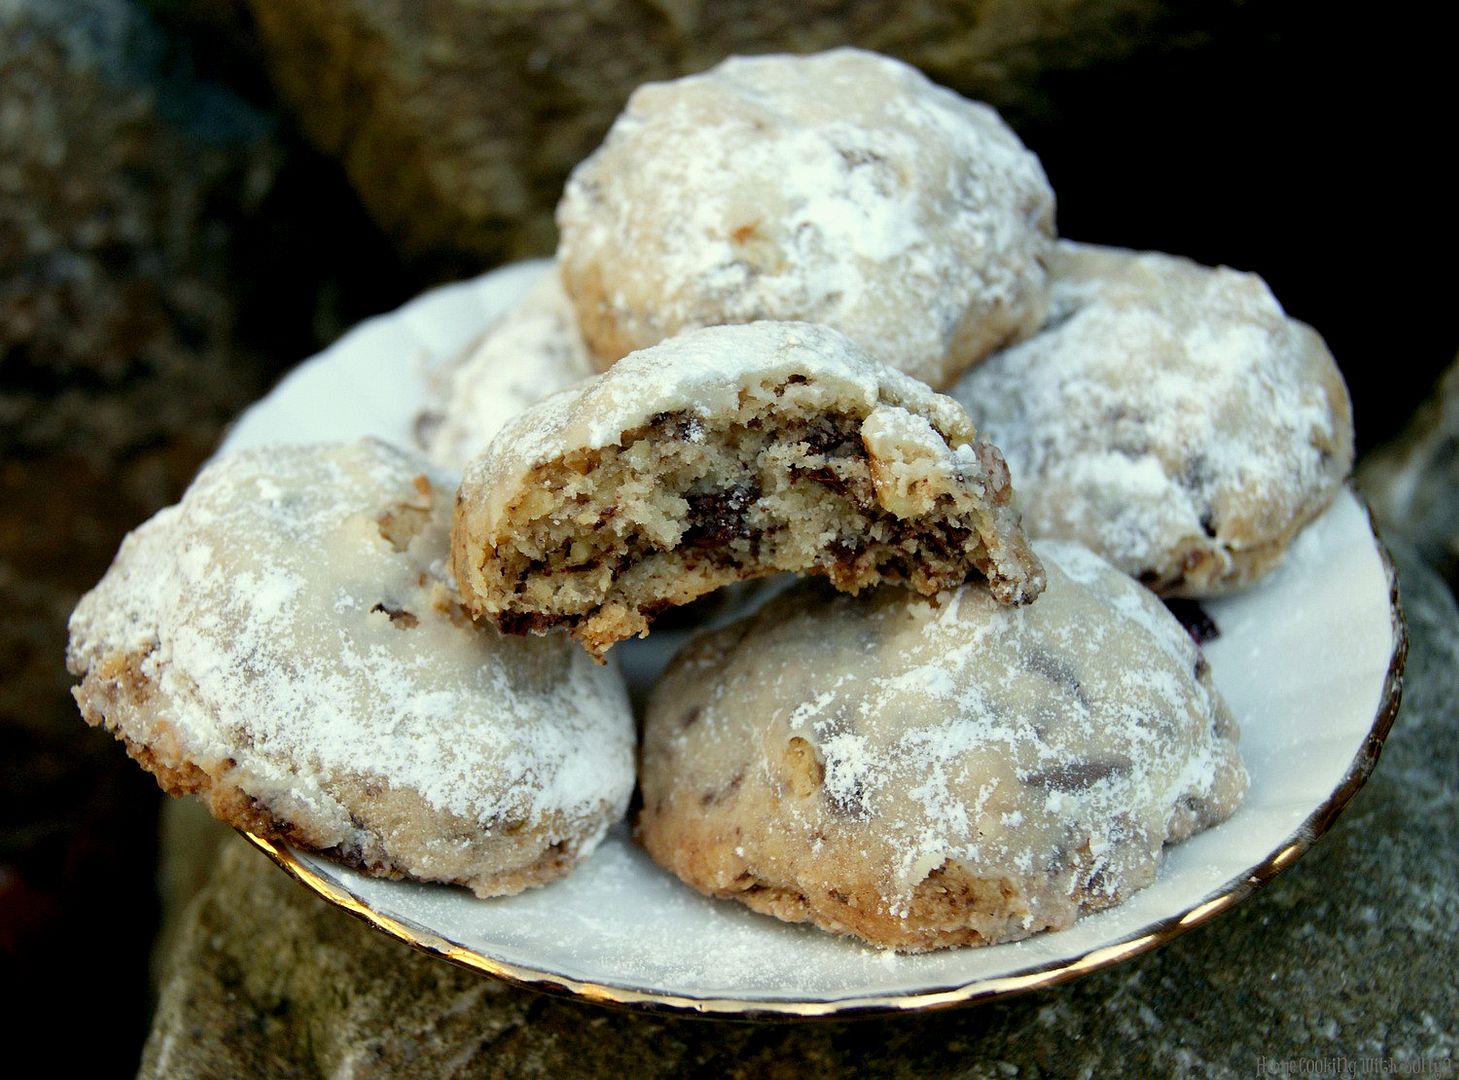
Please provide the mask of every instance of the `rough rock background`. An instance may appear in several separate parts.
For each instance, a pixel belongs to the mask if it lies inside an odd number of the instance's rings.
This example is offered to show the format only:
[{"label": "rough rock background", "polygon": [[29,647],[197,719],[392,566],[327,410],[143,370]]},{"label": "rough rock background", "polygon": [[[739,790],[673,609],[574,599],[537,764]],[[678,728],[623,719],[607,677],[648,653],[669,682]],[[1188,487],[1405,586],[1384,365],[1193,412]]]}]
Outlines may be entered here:
[{"label": "rough rock background", "polygon": [[1447,370],[1428,399],[1421,406],[1399,438],[1367,455],[1356,479],[1384,529],[1403,536],[1429,564],[1437,568],[1453,586],[1459,585],[1459,359]]},{"label": "rough rock background", "polygon": [[[6,1030],[59,1041],[70,1062],[113,1074],[133,1071],[152,1015],[146,959],[158,924],[157,791],[109,739],[78,723],[61,660],[66,614],[103,571],[125,531],[178,495],[230,417],[289,367],[365,315],[392,307],[428,284],[552,246],[546,217],[566,169],[598,139],[635,81],[705,67],[729,49],[814,48],[850,40],[911,58],[944,82],[993,99],[1043,158],[1060,197],[1060,228],[1081,239],[1163,248],[1263,272],[1288,308],[1327,335],[1353,389],[1364,447],[1392,438],[1456,351],[1453,187],[1437,153],[1448,127],[1447,41],[1419,4],[1339,18],[1314,0],[1034,0],[815,0],[807,5],[658,0],[0,0],[0,744],[0,985],[23,988]],[[228,844],[214,869],[214,832],[171,805],[162,875],[172,947],[158,952],[166,992],[147,1057],[223,1074],[235,1059],[207,1025],[188,1027],[184,1000],[240,1029],[240,1055],[267,1037],[279,1073],[365,1063],[334,1033],[400,1013],[377,1075],[448,1050],[474,1069],[568,1065],[605,1030],[628,1029],[594,1061],[601,1071],[650,1050],[665,1068],[796,1072],[862,1061],[870,1072],[949,1064],[965,1072],[1066,1072],[1155,1026],[1213,1041],[1221,1035],[1203,1011],[1224,1007],[1346,1046],[1441,1047],[1453,1031],[1454,1003],[1400,977],[1451,956],[1431,931],[1452,932],[1453,779],[1452,715],[1436,705],[1423,726],[1435,761],[1396,767],[1394,750],[1336,834],[1266,895],[1169,952],[1025,1003],[911,1023],[806,1032],[644,1021],[505,991],[405,951],[316,906],[255,855]],[[1454,377],[1397,448],[1373,457],[1362,478],[1385,522],[1454,574]],[[349,986],[331,998],[288,958],[328,964]],[[1362,816],[1387,775],[1424,793]],[[1388,891],[1354,907],[1352,879],[1386,875]],[[502,1038],[479,1052],[458,1036],[475,1022]],[[1268,986],[1249,958],[1293,955]],[[279,924],[237,905],[241,895],[275,906]],[[423,994],[419,1008],[388,999],[389,987]],[[403,981],[362,988],[358,979],[389,970]]]},{"label": "rough rock background", "polygon": [[[71,1016],[61,1003],[82,994],[89,999],[85,1037],[71,1056],[129,1068],[147,1028],[147,957],[156,923],[157,786],[126,759],[113,739],[79,724],[64,666],[65,621],[80,594],[102,575],[125,531],[179,495],[229,419],[290,365],[355,318],[407,296],[411,285],[342,180],[271,112],[196,74],[175,41],[130,0],[3,0],[0,4],[0,611],[0,985],[23,990],[8,1008],[6,1031],[49,1031]],[[311,257],[320,249],[334,250],[340,262]]]},{"label": "rough rock background", "polygon": [[[145,962],[157,905],[150,886],[156,853],[154,785],[116,752],[113,740],[78,726],[61,660],[68,609],[105,568],[125,528],[176,496],[228,417],[266,386],[262,363],[235,343],[238,304],[230,284],[232,247],[225,209],[247,214],[278,174],[279,156],[266,118],[238,103],[218,102],[209,134],[186,127],[189,104],[179,101],[178,123],[160,116],[158,40],[126,5],[91,5],[66,12],[45,4],[0,5],[0,497],[0,659],[0,953],[8,986],[23,988],[14,1030],[30,1030],[58,1005],[79,971],[99,964],[103,992],[114,996],[96,1021],[96,1039],[120,1049],[146,1031]],[[98,920],[95,890],[103,882],[111,901]]]}]

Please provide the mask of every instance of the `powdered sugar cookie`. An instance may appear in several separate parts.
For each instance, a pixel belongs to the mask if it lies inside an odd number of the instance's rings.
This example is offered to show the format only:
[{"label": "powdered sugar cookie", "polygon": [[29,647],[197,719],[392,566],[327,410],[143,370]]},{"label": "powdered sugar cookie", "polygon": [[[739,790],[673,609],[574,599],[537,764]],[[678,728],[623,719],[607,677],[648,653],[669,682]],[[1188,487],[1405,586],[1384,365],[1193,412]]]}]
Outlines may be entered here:
[{"label": "powdered sugar cookie", "polygon": [[576,317],[562,289],[560,275],[551,266],[529,290],[428,386],[429,401],[417,427],[420,444],[435,464],[456,471],[483,450],[506,421],[545,398],[591,377],[595,372],[577,328]]},{"label": "powdered sugar cookie", "polygon": [[1053,196],[1040,166],[993,110],[940,87],[900,61],[853,49],[839,49],[817,55],[732,58],[705,73],[637,89],[600,149],[574,171],[558,208],[559,261],[586,340],[600,367],[690,327],[766,319],[813,321],[840,329],[880,359],[939,388],[979,358],[1038,327],[1046,306],[1045,261],[1053,232]]},{"label": "powdered sugar cookie", "polygon": [[1160,593],[1204,597],[1246,585],[1274,566],[1296,532],[1329,504],[1353,465],[1351,406],[1340,373],[1321,339],[1310,327],[1287,317],[1259,276],[1204,267],[1182,258],[1060,242],[1053,264],[1053,305],[1049,328],[969,372],[953,391],[985,433],[1007,454],[1030,534],[1078,539]]},{"label": "powdered sugar cookie", "polygon": [[676,658],[650,698],[642,751],[640,839],[655,859],[702,893],[739,900],[755,910],[906,951],[1007,941],[1072,924],[1080,913],[1114,905],[1153,881],[1162,847],[1228,817],[1246,789],[1235,722],[1213,687],[1200,650],[1154,596],[1077,544],[1040,542],[1049,585],[1037,602],[1017,608],[998,604],[979,583],[930,599],[892,588],[849,599],[805,583],[773,601],[757,615],[692,641]]},{"label": "powdered sugar cookie", "polygon": [[582,388],[559,394],[515,418],[464,474],[453,530],[453,567],[469,607],[510,631],[527,632],[564,624],[596,656],[620,639],[644,632],[655,614],[728,583],[784,571],[821,574],[849,592],[888,579],[927,593],[982,575],[1003,603],[1031,600],[1042,586],[1041,572],[1010,508],[1006,469],[996,448],[980,442],[957,404],[870,357],[833,329],[808,324],[763,322],[691,331],[630,356]]},{"label": "powdered sugar cookie", "polygon": [[244,451],[207,466],[178,505],[163,511],[128,537],[106,578],[79,603],[70,623],[69,669],[83,679],[74,693],[87,722],[111,730],[169,792],[201,794],[217,816],[232,825],[328,855],[372,874],[465,884],[481,896],[515,892],[566,873],[622,814],[634,784],[634,728],[619,675],[594,664],[564,637],[518,640],[472,624],[445,568],[453,479],[427,469],[418,456],[371,442]]}]

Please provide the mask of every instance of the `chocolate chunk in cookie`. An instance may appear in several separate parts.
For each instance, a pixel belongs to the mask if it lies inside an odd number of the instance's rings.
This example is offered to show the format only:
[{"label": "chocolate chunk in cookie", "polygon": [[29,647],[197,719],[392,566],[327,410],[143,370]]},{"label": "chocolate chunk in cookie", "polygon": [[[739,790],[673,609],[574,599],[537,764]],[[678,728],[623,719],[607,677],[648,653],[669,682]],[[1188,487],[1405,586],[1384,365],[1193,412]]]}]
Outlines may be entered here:
[{"label": "chocolate chunk in cookie", "polygon": [[513,633],[565,625],[595,656],[626,637],[645,632],[654,615],[731,582],[787,571],[822,575],[847,592],[890,580],[927,594],[985,577],[999,601],[1030,601],[1042,587],[1041,571],[1011,508],[1008,474],[998,450],[979,441],[957,404],[870,357],[837,331],[809,324],[764,322],[693,331],[631,356],[582,388],[557,395],[512,421],[465,473],[453,528],[453,567],[470,609]]}]

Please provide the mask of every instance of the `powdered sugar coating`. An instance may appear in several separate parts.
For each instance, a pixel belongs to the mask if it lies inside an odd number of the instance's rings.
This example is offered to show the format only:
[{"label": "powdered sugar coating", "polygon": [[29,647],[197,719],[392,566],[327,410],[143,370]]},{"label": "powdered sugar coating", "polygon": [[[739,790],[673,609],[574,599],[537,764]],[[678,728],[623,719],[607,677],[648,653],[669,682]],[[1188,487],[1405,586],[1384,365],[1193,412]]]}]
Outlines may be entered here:
[{"label": "powdered sugar coating", "polygon": [[939,388],[996,347],[1034,330],[1046,304],[1044,263],[1053,233],[1053,196],[1039,164],[990,107],[961,98],[896,60],[851,48],[809,56],[733,57],[705,73],[637,89],[602,147],[573,172],[558,208],[559,260],[590,348],[601,366],[689,327],[763,319],[804,320],[836,326],[883,360]]},{"label": "powdered sugar coating", "polygon": [[1235,722],[1213,687],[1199,649],[1153,595],[1077,544],[1044,541],[1035,547],[1049,575],[1045,594],[1026,608],[999,606],[979,584],[930,600],[887,588],[860,598],[828,597],[804,586],[783,595],[756,616],[693,642],[678,656],[649,701],[641,775],[645,802],[639,830],[652,855],[702,891],[740,899],[756,908],[905,950],[1008,940],[1071,923],[1081,911],[1113,905],[1153,880],[1161,847],[1229,816],[1246,788]]},{"label": "powdered sugar coating", "polygon": [[246,450],[213,463],[200,474],[179,505],[163,511],[128,537],[107,577],[79,603],[71,621],[70,669],[85,678],[76,695],[89,721],[105,723],[165,776],[184,775],[217,806],[245,805],[281,836],[380,872],[467,883],[482,894],[512,891],[560,873],[592,848],[623,811],[633,785],[633,724],[617,672],[596,666],[563,638],[509,639],[469,622],[446,566],[453,477],[432,470],[416,455],[367,439],[358,443]]},{"label": "powdered sugar coating", "polygon": [[576,316],[562,288],[560,275],[554,265],[512,307],[505,312],[428,387],[430,398],[422,425],[422,446],[435,465],[457,471],[483,450],[507,420],[552,394],[586,380],[595,373],[576,323]]},{"label": "powdered sugar coating", "polygon": [[1353,442],[1350,404],[1339,371],[1317,333],[1286,315],[1260,277],[1170,256],[1059,242],[1052,265],[1052,309],[1048,328],[969,372],[953,391],[985,433],[1006,453],[1031,535],[1076,538],[1163,593],[1210,596],[1248,583],[1273,566],[1296,531],[1328,505],[1352,466]]}]

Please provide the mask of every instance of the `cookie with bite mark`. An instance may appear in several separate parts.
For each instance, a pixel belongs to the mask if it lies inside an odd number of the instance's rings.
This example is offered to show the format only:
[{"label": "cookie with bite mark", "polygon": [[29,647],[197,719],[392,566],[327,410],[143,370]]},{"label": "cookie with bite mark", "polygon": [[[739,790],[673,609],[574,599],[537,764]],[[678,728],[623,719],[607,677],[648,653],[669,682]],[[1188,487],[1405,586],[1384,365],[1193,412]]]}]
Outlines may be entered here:
[{"label": "cookie with bite mark", "polygon": [[888,580],[928,594],[983,577],[1000,603],[1032,601],[1042,587],[1042,571],[1021,532],[1001,454],[979,439],[956,403],[871,357],[836,330],[812,324],[763,322],[691,331],[628,357],[586,385],[557,395],[515,418],[467,469],[458,495],[452,541],[453,568],[468,608],[508,632],[538,632],[564,625],[596,657],[621,639],[646,632],[654,616],[726,584],[785,571],[826,576],[839,590],[854,591]]}]

